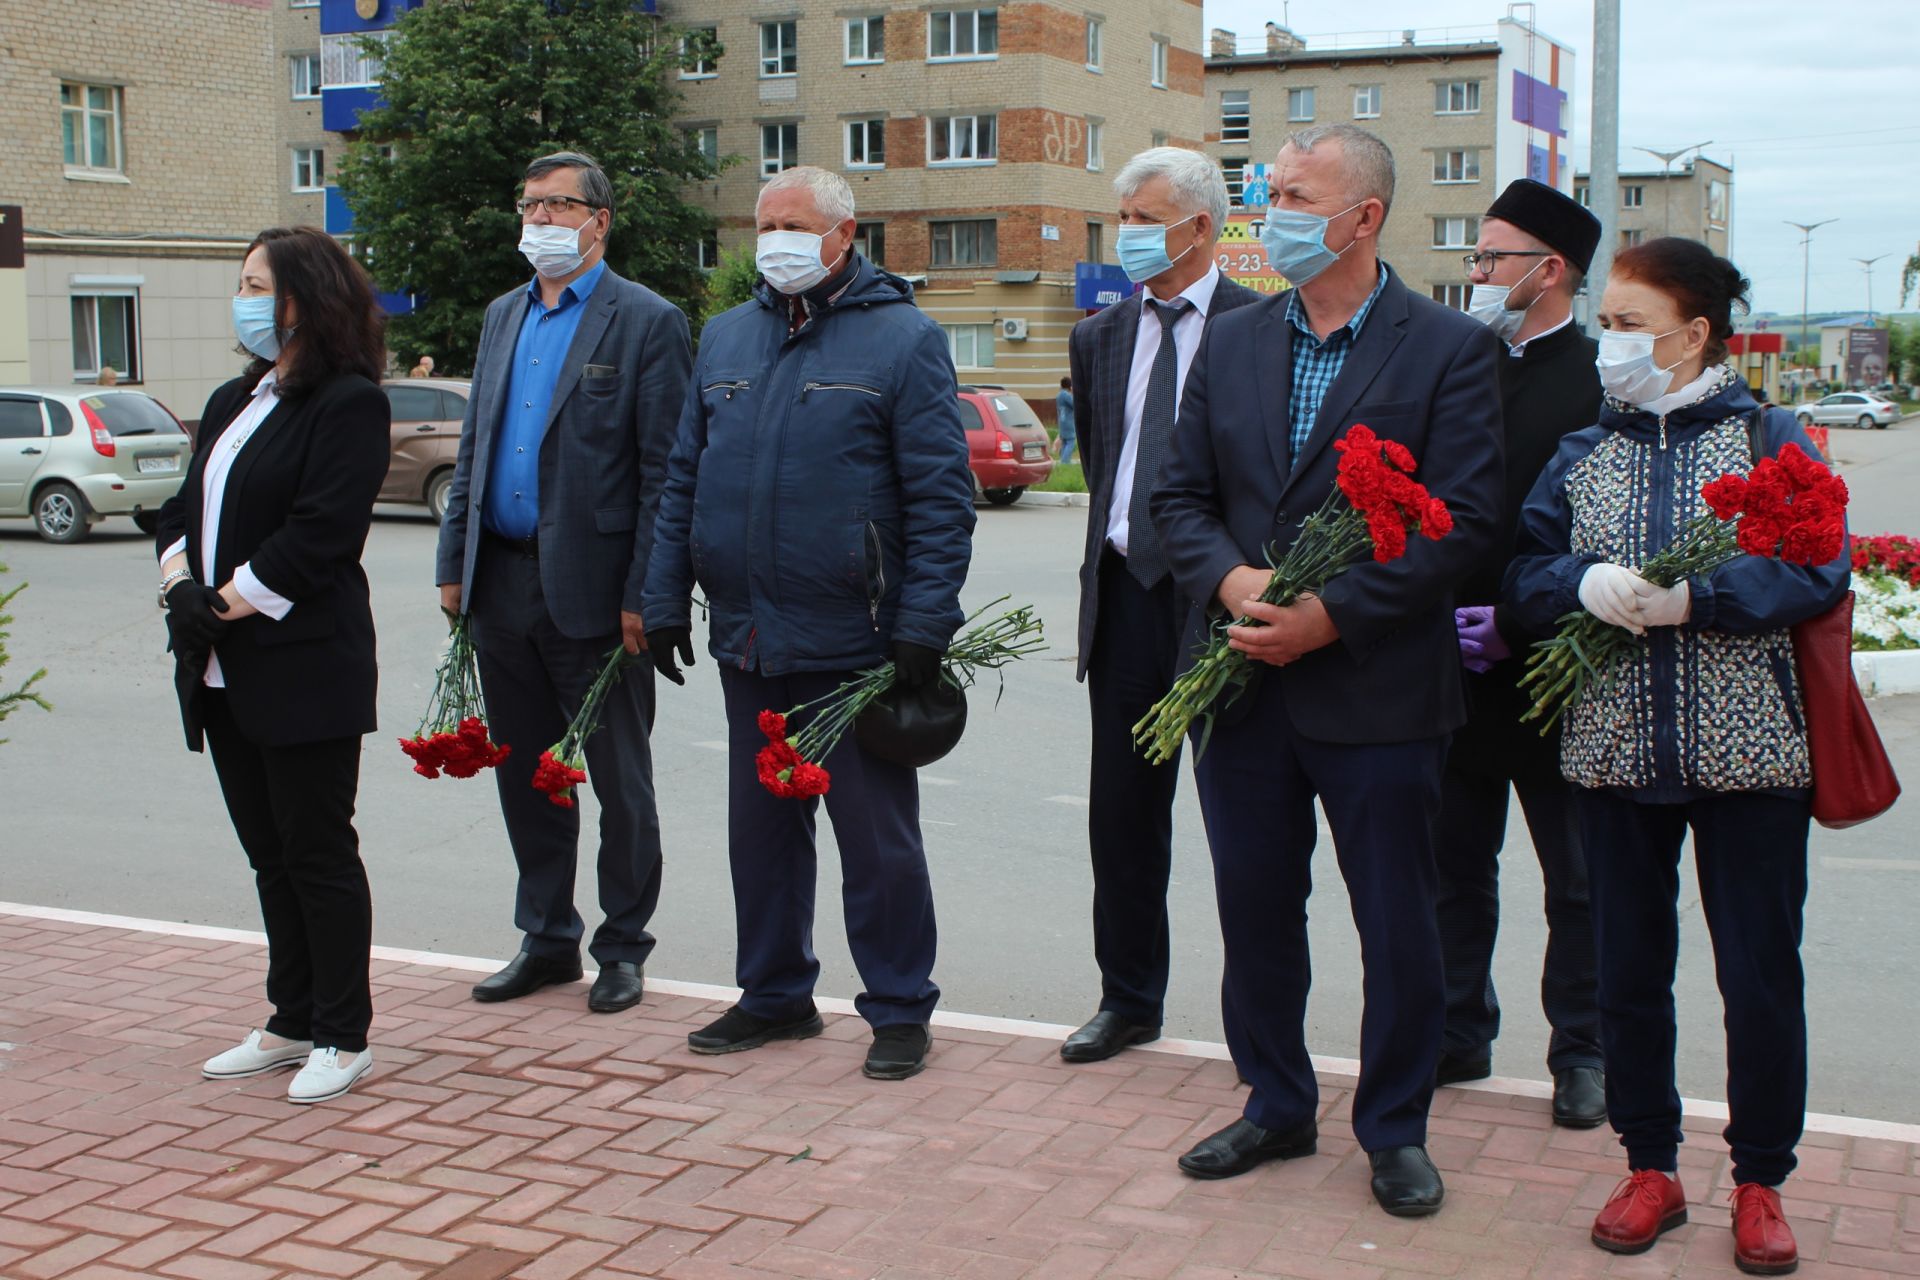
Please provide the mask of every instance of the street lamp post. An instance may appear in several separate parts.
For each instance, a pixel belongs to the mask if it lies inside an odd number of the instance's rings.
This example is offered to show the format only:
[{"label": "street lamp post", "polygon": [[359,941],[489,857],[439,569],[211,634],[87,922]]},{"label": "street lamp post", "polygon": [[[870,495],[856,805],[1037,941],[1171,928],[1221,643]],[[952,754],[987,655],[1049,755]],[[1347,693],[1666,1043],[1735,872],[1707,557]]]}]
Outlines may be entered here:
[{"label": "street lamp post", "polygon": [[1866,314],[1868,326],[1872,326],[1874,322],[1874,315],[1872,293],[1872,270],[1873,264],[1891,255],[1883,254],[1870,258],[1855,258],[1854,261],[1862,266],[1867,279],[1867,309]]},{"label": "street lamp post", "polygon": [[1809,224],[1805,224],[1786,220],[1786,225],[1795,227],[1803,232],[1803,294],[1801,338],[1801,348],[1804,350],[1808,342],[1808,289],[1810,269],[1810,244],[1813,231],[1838,219],[1828,219]]},{"label": "street lamp post", "polygon": [[1671,207],[1670,170],[1673,162],[1690,152],[1698,151],[1711,144],[1710,140],[1669,152],[1645,147],[1635,147],[1663,161],[1663,182],[1662,189],[1664,206],[1663,225],[1663,235],[1671,234]]}]

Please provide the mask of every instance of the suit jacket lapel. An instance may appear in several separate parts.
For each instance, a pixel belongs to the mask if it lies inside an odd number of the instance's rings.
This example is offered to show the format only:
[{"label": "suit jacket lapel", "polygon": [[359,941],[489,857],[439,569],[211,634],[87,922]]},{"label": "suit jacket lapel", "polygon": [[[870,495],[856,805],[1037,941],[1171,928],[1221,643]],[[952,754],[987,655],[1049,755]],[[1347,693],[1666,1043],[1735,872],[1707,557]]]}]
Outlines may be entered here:
[{"label": "suit jacket lapel", "polygon": [[[225,479],[217,537],[215,565],[211,569],[218,582],[224,582],[239,563],[234,557],[237,533],[235,524],[240,506],[238,495],[243,492],[249,474],[271,443],[279,428],[293,415],[294,405],[276,397],[276,403],[238,452]],[[218,447],[232,447],[217,440]]]},{"label": "suit jacket lapel", "polygon": [[[615,291],[608,283],[615,278],[609,269],[603,275],[592,295],[582,302],[585,310],[571,343],[550,403],[545,429],[549,432],[564,402],[577,385],[584,365],[595,350],[606,331],[616,309]],[[629,372],[637,377],[637,370]]]},{"label": "suit jacket lapel", "polygon": [[1285,477],[1288,472],[1292,373],[1290,324],[1287,319],[1288,301],[1283,298],[1270,307],[1259,321],[1254,344],[1259,356],[1254,370],[1261,415],[1265,425],[1268,448],[1276,474]]},{"label": "suit jacket lapel", "polygon": [[1324,395],[1315,424],[1289,474],[1288,488],[1305,473],[1315,456],[1329,445],[1350,411],[1387,362],[1403,338],[1408,317],[1405,287],[1391,274],[1335,380]]},{"label": "suit jacket lapel", "polygon": [[1099,347],[1100,385],[1107,393],[1099,399],[1103,410],[1099,427],[1105,447],[1102,454],[1103,489],[1109,493],[1117,479],[1118,461],[1124,444],[1126,401],[1132,366],[1132,353],[1135,346],[1144,293],[1136,292],[1111,308],[1112,320]]},{"label": "suit jacket lapel", "polygon": [[470,490],[475,495],[485,495],[492,450],[492,440],[502,417],[511,374],[512,354],[531,301],[524,287],[512,295],[500,325],[478,354],[475,371],[488,370],[491,374],[476,412],[474,452]]}]

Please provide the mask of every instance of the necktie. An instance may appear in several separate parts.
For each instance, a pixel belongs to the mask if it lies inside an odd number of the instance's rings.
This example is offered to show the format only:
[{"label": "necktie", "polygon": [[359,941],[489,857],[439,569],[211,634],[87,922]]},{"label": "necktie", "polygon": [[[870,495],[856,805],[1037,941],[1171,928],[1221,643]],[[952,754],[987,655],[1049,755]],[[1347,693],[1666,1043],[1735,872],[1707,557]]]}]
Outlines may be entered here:
[{"label": "necktie", "polygon": [[1148,499],[1161,471],[1175,421],[1178,356],[1173,330],[1188,304],[1182,299],[1166,305],[1150,298],[1146,302],[1161,325],[1161,335],[1150,372],[1141,423],[1128,510],[1128,542],[1127,565],[1130,573],[1144,587],[1152,588],[1166,575],[1168,567],[1149,513]]}]

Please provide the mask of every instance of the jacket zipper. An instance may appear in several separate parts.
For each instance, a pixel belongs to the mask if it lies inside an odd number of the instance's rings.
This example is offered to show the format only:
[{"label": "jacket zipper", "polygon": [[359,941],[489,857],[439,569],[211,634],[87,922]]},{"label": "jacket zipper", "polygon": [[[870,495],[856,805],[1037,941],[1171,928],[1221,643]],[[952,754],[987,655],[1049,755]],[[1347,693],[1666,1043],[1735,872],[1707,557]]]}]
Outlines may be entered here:
[{"label": "jacket zipper", "polygon": [[[1678,648],[1674,627],[1650,630],[1644,640],[1648,647],[1649,677],[1654,683],[1656,699],[1661,700],[1652,723],[1654,786],[1677,784],[1681,781],[1678,753],[1680,703],[1677,688]],[[1672,539],[1671,460],[1666,452],[1665,419],[1662,415],[1660,450],[1652,461],[1652,476],[1648,488],[1648,538],[1642,549],[1643,558]],[[1663,723],[1671,727],[1668,733],[1660,730]]]},{"label": "jacket zipper", "polygon": [[743,391],[750,388],[751,382],[747,380],[722,380],[706,385],[702,390],[706,392],[724,388],[726,393],[724,399],[730,400],[735,391]]},{"label": "jacket zipper", "polygon": [[818,390],[835,390],[856,391],[878,398],[882,395],[878,390],[857,384],[847,383],[828,383],[811,381],[804,384],[802,395],[803,400],[807,393]]},{"label": "jacket zipper", "polygon": [[878,633],[878,609],[887,589],[884,568],[884,554],[877,527],[871,522],[866,522],[865,531],[870,560],[868,583],[870,622],[873,630]]},{"label": "jacket zipper", "polygon": [[1665,452],[1668,448],[1668,442],[1666,430],[1667,415],[1663,414],[1658,418],[1659,446],[1660,451]]},{"label": "jacket zipper", "polygon": [[739,669],[743,671],[748,670],[755,641],[757,637],[757,627],[750,627],[749,636],[739,663]]}]

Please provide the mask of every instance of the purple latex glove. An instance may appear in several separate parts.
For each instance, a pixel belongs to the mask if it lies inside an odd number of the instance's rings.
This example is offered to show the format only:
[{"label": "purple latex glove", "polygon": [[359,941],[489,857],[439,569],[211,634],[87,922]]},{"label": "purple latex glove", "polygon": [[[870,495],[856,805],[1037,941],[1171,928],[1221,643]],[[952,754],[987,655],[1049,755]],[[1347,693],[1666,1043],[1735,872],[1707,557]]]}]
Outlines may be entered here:
[{"label": "purple latex glove", "polygon": [[1478,674],[1485,674],[1498,662],[1510,656],[1512,652],[1494,625],[1494,606],[1473,606],[1455,609],[1456,631],[1464,667]]}]

